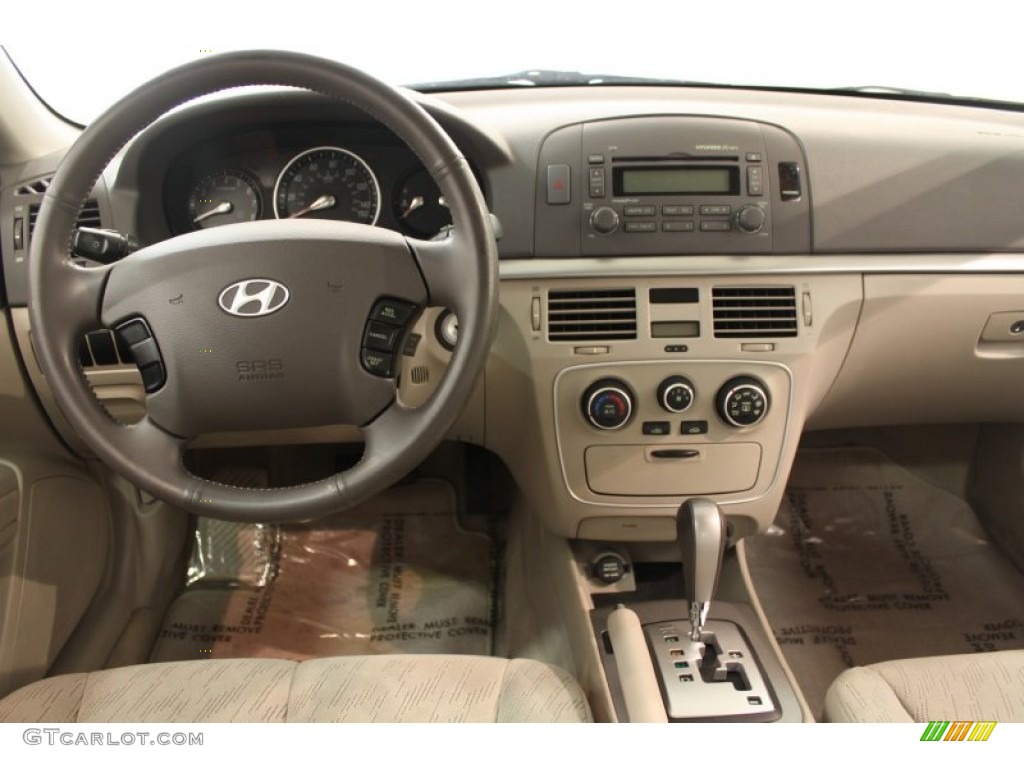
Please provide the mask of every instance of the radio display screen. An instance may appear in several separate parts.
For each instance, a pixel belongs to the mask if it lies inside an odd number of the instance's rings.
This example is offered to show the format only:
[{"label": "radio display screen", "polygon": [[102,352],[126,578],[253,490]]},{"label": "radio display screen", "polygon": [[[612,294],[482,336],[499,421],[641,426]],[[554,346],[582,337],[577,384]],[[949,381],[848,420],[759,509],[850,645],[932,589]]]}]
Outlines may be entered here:
[{"label": "radio display screen", "polygon": [[614,195],[650,196],[659,195],[667,196],[684,195],[739,195],[739,169],[735,166],[707,166],[695,167],[691,166],[679,167],[651,166],[642,167],[614,168]]}]

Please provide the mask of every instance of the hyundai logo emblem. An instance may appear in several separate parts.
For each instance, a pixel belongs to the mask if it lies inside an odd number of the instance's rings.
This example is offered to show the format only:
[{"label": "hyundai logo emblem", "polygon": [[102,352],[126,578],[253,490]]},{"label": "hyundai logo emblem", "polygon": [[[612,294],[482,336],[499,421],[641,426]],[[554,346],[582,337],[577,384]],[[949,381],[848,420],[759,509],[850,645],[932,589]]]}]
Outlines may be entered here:
[{"label": "hyundai logo emblem", "polygon": [[289,301],[290,293],[282,283],[267,279],[247,279],[230,284],[219,294],[218,303],[221,309],[231,315],[247,318],[267,316],[281,309]]}]

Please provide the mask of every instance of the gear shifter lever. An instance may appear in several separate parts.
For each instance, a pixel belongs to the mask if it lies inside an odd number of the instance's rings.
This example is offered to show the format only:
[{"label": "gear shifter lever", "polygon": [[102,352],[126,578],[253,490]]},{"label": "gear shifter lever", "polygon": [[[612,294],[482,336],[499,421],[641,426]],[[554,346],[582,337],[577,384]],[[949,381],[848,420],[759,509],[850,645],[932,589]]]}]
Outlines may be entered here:
[{"label": "gear shifter lever", "polygon": [[715,502],[704,498],[689,499],[681,505],[677,517],[677,536],[683,561],[686,595],[690,610],[690,639],[696,642],[701,641],[702,631],[716,588],[724,552],[726,536],[724,516]]}]

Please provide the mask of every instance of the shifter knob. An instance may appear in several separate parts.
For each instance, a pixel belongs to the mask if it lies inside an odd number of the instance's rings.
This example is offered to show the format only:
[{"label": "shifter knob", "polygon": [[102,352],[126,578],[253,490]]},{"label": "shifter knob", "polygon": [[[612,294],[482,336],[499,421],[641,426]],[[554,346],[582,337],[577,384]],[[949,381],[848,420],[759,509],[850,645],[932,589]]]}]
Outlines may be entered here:
[{"label": "shifter knob", "polygon": [[716,503],[706,498],[687,499],[682,505],[677,514],[677,535],[683,562],[686,598],[690,604],[691,639],[699,641],[716,588],[726,542],[725,519]]}]

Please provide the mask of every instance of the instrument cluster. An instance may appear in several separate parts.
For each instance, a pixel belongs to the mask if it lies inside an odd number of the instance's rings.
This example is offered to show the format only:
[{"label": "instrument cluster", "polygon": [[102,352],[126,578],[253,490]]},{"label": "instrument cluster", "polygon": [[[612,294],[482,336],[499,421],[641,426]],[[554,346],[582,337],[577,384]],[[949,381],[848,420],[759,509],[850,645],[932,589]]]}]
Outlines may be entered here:
[{"label": "instrument cluster", "polygon": [[387,227],[424,240],[435,236],[452,221],[437,184],[409,149],[386,130],[363,124],[290,128],[277,127],[243,132],[194,145],[173,160],[164,185],[164,206],[169,228],[174,234],[264,219],[319,218]]}]

